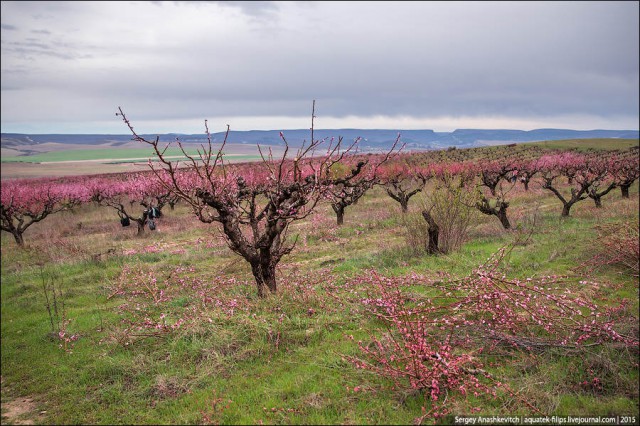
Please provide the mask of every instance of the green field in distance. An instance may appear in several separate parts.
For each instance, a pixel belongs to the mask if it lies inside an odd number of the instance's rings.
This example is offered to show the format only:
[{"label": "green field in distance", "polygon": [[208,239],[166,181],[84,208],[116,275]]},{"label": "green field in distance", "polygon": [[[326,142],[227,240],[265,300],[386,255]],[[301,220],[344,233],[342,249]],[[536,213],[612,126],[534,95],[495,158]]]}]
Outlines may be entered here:
[{"label": "green field in distance", "polygon": [[609,150],[620,149],[624,150],[639,145],[640,141],[639,139],[626,139],[604,138],[594,138],[592,139],[573,139],[533,142],[525,142],[526,145],[536,145],[543,148],[562,149],[602,149]]},{"label": "green field in distance", "polygon": [[[44,163],[51,162],[74,161],[105,160],[124,160],[118,162],[147,161],[149,158],[157,160],[157,158],[151,149],[139,148],[116,148],[114,149],[95,149],[73,150],[55,151],[32,155],[15,156],[2,158],[2,163],[15,162]],[[167,149],[165,155],[173,160],[185,159],[184,155],[180,149],[176,147]],[[237,155],[231,154],[226,156],[226,160],[243,161],[256,160],[260,155]],[[195,157],[193,158],[199,158],[195,149],[188,149],[186,153]]]}]

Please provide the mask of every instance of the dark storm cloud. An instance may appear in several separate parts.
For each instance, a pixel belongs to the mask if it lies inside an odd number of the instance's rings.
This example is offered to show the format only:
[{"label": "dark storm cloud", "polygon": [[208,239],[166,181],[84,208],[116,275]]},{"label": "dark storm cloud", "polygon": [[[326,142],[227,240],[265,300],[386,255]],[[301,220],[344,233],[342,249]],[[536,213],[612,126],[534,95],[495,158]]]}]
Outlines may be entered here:
[{"label": "dark storm cloud", "polygon": [[88,108],[102,103],[107,111],[118,105],[133,107],[142,119],[178,119],[244,116],[306,116],[311,99],[317,99],[321,112],[336,117],[410,116],[428,123],[430,118],[499,116],[521,120],[571,115],[636,124],[638,115],[638,2],[216,2],[131,2],[125,7],[105,2],[2,3],[2,25],[13,30],[2,34],[2,87],[12,88],[11,97],[2,96],[15,107],[3,114],[3,122],[18,122],[24,110],[42,120],[60,118],[60,113],[32,103],[39,90],[76,101],[78,118],[90,119]]}]

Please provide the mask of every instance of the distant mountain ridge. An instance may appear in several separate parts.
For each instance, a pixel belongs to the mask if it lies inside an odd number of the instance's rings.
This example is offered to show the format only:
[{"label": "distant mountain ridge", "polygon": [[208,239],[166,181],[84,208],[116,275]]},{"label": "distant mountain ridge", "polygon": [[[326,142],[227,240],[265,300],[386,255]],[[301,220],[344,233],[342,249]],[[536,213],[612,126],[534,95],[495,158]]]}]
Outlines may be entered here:
[{"label": "distant mountain ridge", "polygon": [[[614,138],[631,139],[638,139],[640,134],[639,130],[581,130],[559,129],[538,129],[529,131],[501,129],[490,130],[480,129],[458,129],[452,132],[436,132],[432,130],[347,129],[315,129],[314,138],[318,139],[343,137],[345,144],[361,137],[360,145],[361,149],[375,150],[386,149],[395,141],[399,133],[408,150],[441,149],[453,146],[463,148],[494,144],[515,143],[567,139]],[[96,145],[107,144],[115,146],[132,141],[131,135],[95,134],[35,134],[1,133],[0,147],[5,148],[46,143],[83,144]],[[279,130],[253,130],[251,131],[230,131],[227,141],[231,143],[270,145],[283,145]],[[185,134],[169,133],[157,135],[140,135],[151,140],[159,136],[162,142],[173,142],[177,139],[186,144],[196,143],[200,144],[208,142],[204,134]],[[310,139],[310,129],[282,130],[290,146],[294,147]],[[218,132],[211,135],[214,143],[220,143],[224,138],[225,132]]]}]

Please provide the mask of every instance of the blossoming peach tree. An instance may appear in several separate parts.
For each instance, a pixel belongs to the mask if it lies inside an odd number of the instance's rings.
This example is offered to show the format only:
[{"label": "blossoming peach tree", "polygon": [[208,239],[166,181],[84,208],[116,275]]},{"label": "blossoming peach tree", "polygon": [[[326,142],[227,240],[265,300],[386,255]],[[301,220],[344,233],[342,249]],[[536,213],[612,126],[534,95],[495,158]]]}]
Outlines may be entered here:
[{"label": "blossoming peach tree", "polygon": [[108,179],[101,179],[93,186],[91,181],[87,184],[93,189],[93,198],[100,198],[99,204],[115,209],[123,224],[133,221],[137,227],[137,235],[143,235],[146,225],[154,226],[151,210],[158,205],[158,198],[167,195],[164,187],[149,173],[137,172],[115,177]]},{"label": "blossoming peach tree", "polygon": [[430,176],[427,167],[423,165],[410,165],[409,160],[410,156],[406,153],[405,155],[396,157],[395,161],[386,164],[381,170],[379,182],[385,189],[388,196],[400,204],[402,213],[407,213],[409,200],[418,193],[422,192]]},{"label": "blossoming peach tree", "polygon": [[290,242],[288,231],[291,224],[309,216],[319,202],[325,198],[328,189],[339,183],[337,179],[349,181],[358,179],[365,167],[356,167],[346,176],[333,177],[331,172],[345,162],[349,154],[355,151],[357,140],[345,147],[341,136],[338,140],[314,139],[315,101],[312,112],[311,139],[302,143],[293,156],[289,155],[292,149],[282,131],[280,135],[284,145],[284,151],[281,157],[274,157],[271,150],[265,151],[258,145],[263,161],[249,164],[230,164],[225,161],[224,150],[229,134],[228,125],[224,140],[215,147],[206,120],[205,127],[208,143],[200,146],[196,155],[188,154],[181,142],[176,142],[187,160],[182,163],[170,161],[165,154],[167,147],[160,143],[159,138],[149,140],[138,135],[120,107],[118,113],[129,128],[135,140],[152,146],[159,164],[149,163],[154,175],[163,186],[188,204],[197,218],[204,223],[219,223],[229,248],[250,264],[259,296],[265,296],[265,289],[273,293],[277,291],[276,268],[281,259],[295,248],[296,240]]},{"label": "blossoming peach tree", "polygon": [[2,181],[0,209],[0,229],[12,234],[18,247],[24,247],[24,233],[30,226],[43,220],[52,214],[70,209],[85,201],[87,194],[81,186],[51,178],[42,178],[40,179],[26,179]]}]

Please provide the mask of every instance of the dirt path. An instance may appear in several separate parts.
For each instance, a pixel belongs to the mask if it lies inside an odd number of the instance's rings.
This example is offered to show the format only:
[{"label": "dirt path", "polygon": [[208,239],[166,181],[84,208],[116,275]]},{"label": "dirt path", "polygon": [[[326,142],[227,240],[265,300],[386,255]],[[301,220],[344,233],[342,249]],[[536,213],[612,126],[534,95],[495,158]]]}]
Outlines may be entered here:
[{"label": "dirt path", "polygon": [[37,404],[33,397],[26,397],[12,398],[8,396],[10,388],[5,385],[4,378],[0,378],[1,388],[1,397],[2,401],[1,406],[1,425],[33,425],[37,423],[42,423],[45,415],[47,411],[38,411]]}]

